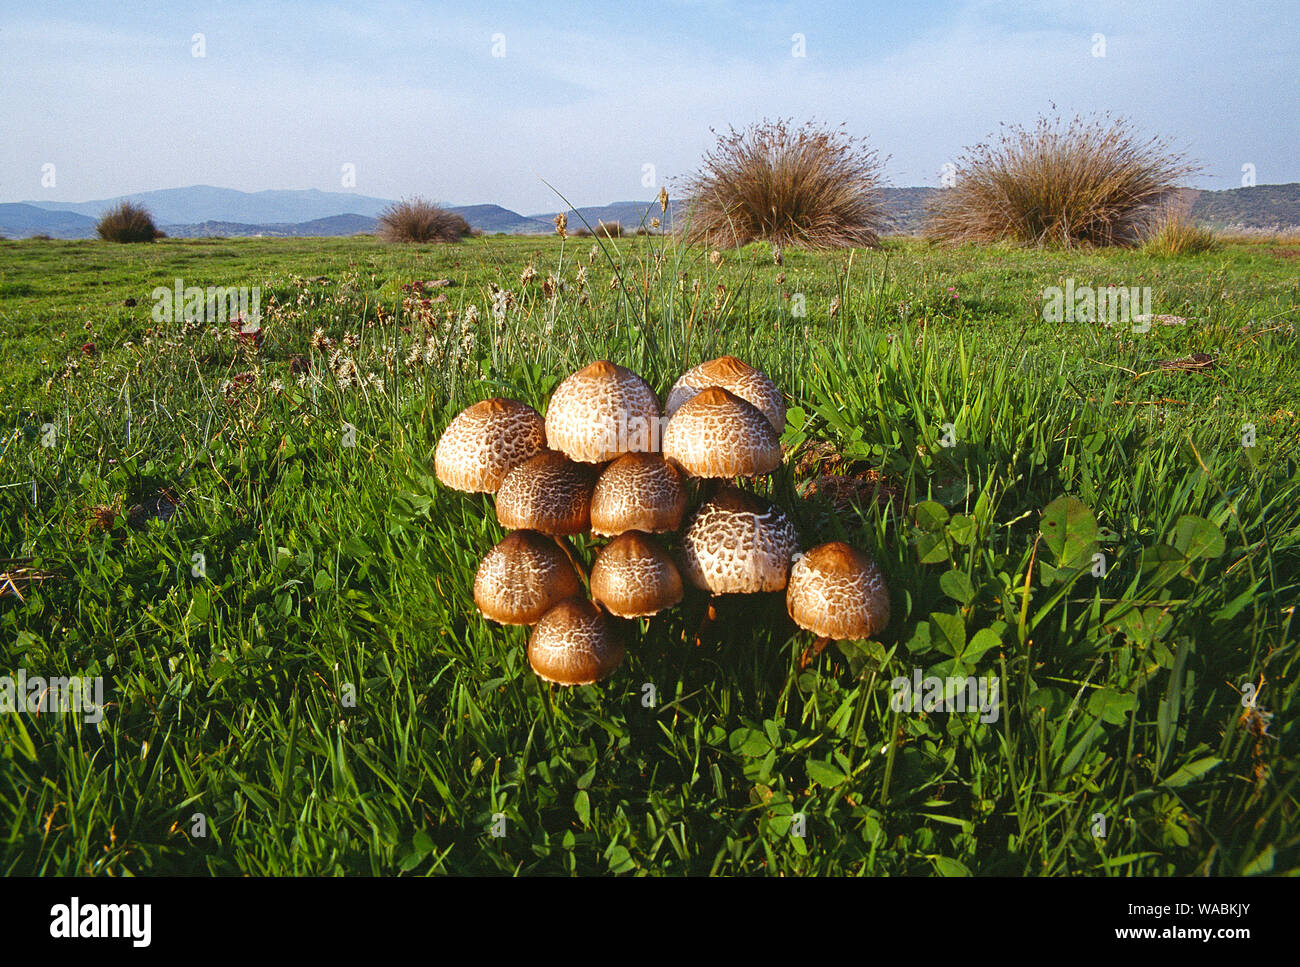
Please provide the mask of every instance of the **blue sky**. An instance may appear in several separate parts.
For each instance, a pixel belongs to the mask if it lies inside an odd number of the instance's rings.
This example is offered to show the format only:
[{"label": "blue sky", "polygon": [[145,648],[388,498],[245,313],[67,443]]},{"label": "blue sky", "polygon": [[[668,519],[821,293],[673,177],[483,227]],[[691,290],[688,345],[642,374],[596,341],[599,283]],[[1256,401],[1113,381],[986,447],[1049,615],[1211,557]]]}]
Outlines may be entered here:
[{"label": "blue sky", "polygon": [[[1238,188],[1243,164],[1254,164],[1259,184],[1300,181],[1300,2],[1169,0],[1082,3],[1047,0],[921,0],[909,3],[757,3],[663,0],[653,3],[272,3],[266,2],[21,4],[0,0],[0,200],[75,201],[198,183],[243,189],[310,188],[391,197],[419,194],[453,204],[495,202],[525,213],[560,207],[544,178],[577,205],[647,197],[691,170],[714,139],[710,131],[778,115],[842,124],[890,157],[885,174],[894,185],[937,185],[942,165],[1007,123],[1032,123],[1039,114],[1111,111],[1131,118],[1143,132],[1165,136],[1204,166],[1197,187]],[[194,57],[193,35],[202,33],[205,57]],[[54,164],[54,186],[41,185],[46,164]],[[344,165],[355,165],[355,186],[344,185]]]}]

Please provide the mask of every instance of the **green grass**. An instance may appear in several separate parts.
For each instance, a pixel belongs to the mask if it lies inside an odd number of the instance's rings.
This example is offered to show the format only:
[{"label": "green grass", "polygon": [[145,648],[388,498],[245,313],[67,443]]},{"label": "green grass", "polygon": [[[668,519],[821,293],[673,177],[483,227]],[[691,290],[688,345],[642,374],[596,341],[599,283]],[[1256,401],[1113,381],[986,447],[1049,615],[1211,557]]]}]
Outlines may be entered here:
[{"label": "green grass", "polygon": [[[1295,271],[1274,249],[1237,243],[1188,259],[1135,252],[946,248],[889,239],[881,251],[825,256],[787,250],[783,269],[757,244],[712,265],[704,252],[647,239],[589,240],[480,238],[456,246],[388,247],[367,239],[165,240],[143,248],[90,242],[1,242],[0,553],[53,576],[0,598],[0,674],[103,676],[108,710],[98,726],[73,715],[0,715],[0,873],[757,873],[1149,875],[1295,872],[1299,866],[1295,603],[1300,594],[1300,374]],[[508,395],[541,408],[563,376],[599,357],[637,370],[662,394],[685,368],[726,352],[766,370],[791,397],[787,465],[758,488],[792,511],[805,545],[840,538],[871,550],[890,579],[894,617],[878,640],[834,646],[802,673],[796,661],[811,641],[788,621],[781,595],[726,599],[698,647],[702,595],[645,625],[621,622],[629,657],[605,685],[553,692],[528,670],[525,629],[494,626],[478,616],[470,594],[477,561],[502,537],[488,499],[451,492],[432,479],[433,444],[459,409],[488,395]],[[258,348],[212,325],[153,321],[151,291],[180,277],[189,285],[261,286],[265,339]],[[1153,312],[1186,317],[1186,325],[1046,324],[1040,291],[1065,282],[1152,287]],[[917,669],[1000,678],[1000,717],[891,711],[889,681]],[[819,472],[881,481],[897,499],[843,507],[800,495]],[[126,511],[164,488],[180,497],[181,514],[167,522],[90,528],[93,507]],[[443,277],[454,281],[423,322],[402,285]],[[1267,734],[1250,729],[1239,689],[1262,678]],[[1187,373],[1154,364],[1202,351],[1217,357],[1213,370]],[[500,324],[492,316],[492,283],[517,295]],[[548,273],[567,283],[554,301],[542,293]],[[338,380],[343,358],[354,361],[360,382]],[[315,329],[339,345],[336,350],[310,346]],[[207,817],[207,837],[192,836],[194,813]]]}]

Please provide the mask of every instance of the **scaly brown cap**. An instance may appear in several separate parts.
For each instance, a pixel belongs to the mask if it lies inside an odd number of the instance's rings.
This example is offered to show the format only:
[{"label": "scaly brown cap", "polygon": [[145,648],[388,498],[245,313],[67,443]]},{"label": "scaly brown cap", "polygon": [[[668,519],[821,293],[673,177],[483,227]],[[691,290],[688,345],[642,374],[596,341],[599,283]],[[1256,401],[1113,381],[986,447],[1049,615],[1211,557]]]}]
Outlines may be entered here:
[{"label": "scaly brown cap", "polygon": [[490,620],[508,625],[531,625],[537,623],[545,613],[562,600],[582,593],[581,581],[568,556],[551,538],[532,530],[517,530],[512,532],[485,556],[476,574],[473,593],[475,602],[481,613]]},{"label": "scaly brown cap", "polygon": [[728,355],[699,364],[682,375],[670,390],[665,407],[665,415],[671,417],[679,407],[702,390],[712,386],[720,387],[747,401],[763,412],[778,435],[785,429],[786,405],[782,394],[774,382],[762,372],[733,356]]},{"label": "scaly brown cap", "polygon": [[727,487],[696,511],[683,537],[683,573],[692,584],[713,594],[746,593],[781,590],[786,586],[792,557],[799,551],[798,535],[790,519],[776,506],[733,487]]},{"label": "scaly brown cap", "polygon": [[497,494],[496,507],[498,522],[507,529],[534,529],[553,537],[586,532],[590,526],[590,501],[595,482],[594,468],[575,463],[556,451],[545,450],[511,470],[502,482]]},{"label": "scaly brown cap", "polygon": [[592,602],[578,596],[561,602],[546,613],[533,630],[528,647],[529,661],[536,674],[544,680],[565,686],[591,684],[606,678],[618,668],[624,658],[624,647],[616,638],[606,617]]},{"label": "scaly brown cap", "polygon": [[793,620],[802,628],[822,638],[849,640],[869,638],[889,624],[890,600],[882,572],[869,554],[842,542],[831,542],[815,547],[794,561],[787,590],[787,608]]},{"label": "scaly brown cap", "polygon": [[730,478],[768,473],[781,465],[783,456],[779,440],[767,418],[754,405],[719,387],[708,387],[681,405],[669,421],[664,433],[663,452],[666,459],[674,461],[693,477]]},{"label": "scaly brown cap", "polygon": [[544,422],[539,412],[524,403],[502,398],[491,398],[472,405],[456,416],[441,436],[435,448],[435,473],[440,481],[453,489],[469,492],[496,492],[507,472],[542,450],[546,446]]},{"label": "scaly brown cap", "polygon": [[660,416],[658,398],[649,385],[631,370],[604,360],[593,363],[566,378],[554,391],[547,409],[545,424],[548,444],[578,462],[603,463],[629,451],[652,449],[654,428]]},{"label": "scaly brown cap", "polygon": [[619,617],[630,618],[649,616],[676,605],[683,596],[683,585],[679,571],[669,555],[649,535],[636,531],[627,531],[601,550],[591,572],[591,593],[594,600]]},{"label": "scaly brown cap", "polygon": [[594,535],[611,537],[632,530],[654,533],[674,531],[680,526],[686,505],[686,495],[680,473],[659,454],[638,452],[624,454],[605,469],[596,483],[591,502],[591,528]]}]

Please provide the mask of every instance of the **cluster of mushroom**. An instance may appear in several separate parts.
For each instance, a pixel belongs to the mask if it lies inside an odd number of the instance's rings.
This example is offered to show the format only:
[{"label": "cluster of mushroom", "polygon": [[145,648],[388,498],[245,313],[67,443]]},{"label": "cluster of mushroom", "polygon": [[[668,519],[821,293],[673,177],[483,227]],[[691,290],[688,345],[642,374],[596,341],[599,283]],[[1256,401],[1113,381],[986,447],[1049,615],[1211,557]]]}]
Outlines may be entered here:
[{"label": "cluster of mushroom", "polygon": [[[638,374],[608,361],[597,361],[564,379],[552,394],[545,418],[525,403],[495,397],[468,407],[451,422],[435,448],[435,471],[440,482],[459,491],[496,494],[497,521],[512,532],[486,555],[476,574],[473,599],[483,616],[501,624],[534,626],[527,649],[531,666],[543,680],[565,685],[590,684],[605,678],[620,665],[625,651],[607,614],[626,619],[647,618],[680,603],[684,580],[713,595],[787,591],[788,611],[795,622],[818,637],[817,652],[828,640],[868,638],[889,622],[889,599],[882,575],[869,555],[837,541],[802,553],[794,524],[779,507],[734,485],[733,481],[773,472],[784,460],[778,436],[785,423],[784,397],[767,375],[728,355],[692,368],[672,386],[662,416],[657,395]],[[584,533],[611,540],[600,549],[588,577],[566,539]],[[686,521],[688,477],[727,482],[706,487],[706,497]],[[658,541],[681,530],[680,565]],[[660,449],[656,431],[666,417]]]}]

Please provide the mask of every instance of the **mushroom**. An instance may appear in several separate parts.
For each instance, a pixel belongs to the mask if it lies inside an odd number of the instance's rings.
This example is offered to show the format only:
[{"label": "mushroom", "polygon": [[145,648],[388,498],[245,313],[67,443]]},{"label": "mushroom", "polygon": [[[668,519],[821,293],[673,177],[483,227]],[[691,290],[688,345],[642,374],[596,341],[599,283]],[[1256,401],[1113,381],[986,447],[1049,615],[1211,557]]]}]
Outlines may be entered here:
[{"label": "mushroom", "polygon": [[660,415],[658,398],[649,385],[632,371],[608,361],[603,360],[592,363],[563,380],[552,394],[545,418],[545,429],[549,445],[578,462],[603,463],[629,451],[647,451],[653,449],[653,437]]},{"label": "mushroom", "polygon": [[664,432],[663,447],[664,458],[677,462],[691,476],[711,478],[730,478],[754,476],[771,472],[781,465],[783,456],[778,436],[763,413],[752,404],[720,387],[708,387],[681,405],[669,421]]},{"label": "mushroom", "polygon": [[684,373],[670,389],[664,410],[666,416],[670,417],[687,401],[704,389],[713,386],[722,388],[747,401],[763,412],[778,435],[785,429],[786,406],[781,392],[773,381],[762,372],[733,356],[728,355],[702,363]]},{"label": "mushroom", "polygon": [[655,533],[675,531],[680,525],[686,507],[686,493],[679,472],[659,454],[637,452],[624,454],[606,468],[598,480],[593,491],[590,516],[592,533],[599,536],[612,537],[633,530]]},{"label": "mushroom", "polygon": [[624,647],[615,636],[605,616],[595,604],[583,598],[571,597],[559,603],[545,614],[534,628],[528,646],[528,657],[534,672],[543,680],[564,686],[592,684],[607,677],[617,669],[624,657]]},{"label": "mushroom", "polygon": [[800,667],[805,667],[814,655],[819,654],[831,640],[852,640],[869,638],[889,624],[890,600],[882,572],[869,554],[842,542],[831,542],[816,546],[796,559],[792,567],[787,588],[787,609],[792,619],[802,628],[817,636],[817,641],[801,656]]},{"label": "mushroom", "polygon": [[677,604],[683,596],[683,585],[679,571],[669,555],[647,534],[635,530],[624,533],[601,550],[591,572],[590,586],[593,599],[615,615],[625,618],[648,617]]},{"label": "mushroom", "polygon": [[683,574],[696,586],[713,594],[752,593],[781,590],[786,587],[791,560],[799,549],[798,535],[792,522],[778,507],[732,486],[728,486],[697,509],[683,537]]},{"label": "mushroom", "polygon": [[534,530],[515,530],[485,555],[476,575],[473,592],[475,603],[484,616],[497,623],[511,625],[534,625],[549,610],[563,599],[583,593],[581,579],[571,560],[553,540]]},{"label": "mushroom", "polygon": [[491,398],[470,406],[455,417],[439,439],[435,449],[435,470],[437,478],[445,485],[457,490],[473,493],[495,493],[509,471],[545,448],[545,427],[541,414],[522,402],[500,398]]},{"label": "mushroom", "polygon": [[497,492],[496,509],[499,524],[508,529],[533,529],[553,537],[582,533],[590,528],[590,506],[595,477],[592,468],[576,463],[555,450],[544,450],[513,469],[506,476]]}]

